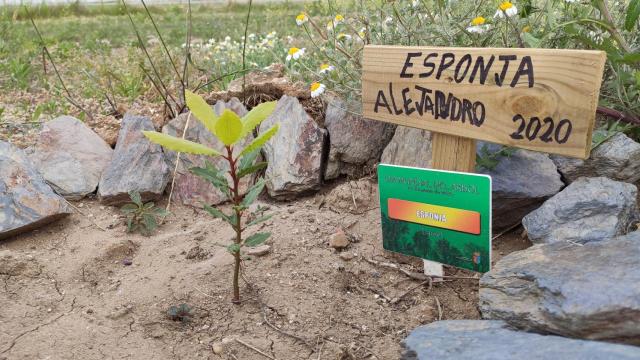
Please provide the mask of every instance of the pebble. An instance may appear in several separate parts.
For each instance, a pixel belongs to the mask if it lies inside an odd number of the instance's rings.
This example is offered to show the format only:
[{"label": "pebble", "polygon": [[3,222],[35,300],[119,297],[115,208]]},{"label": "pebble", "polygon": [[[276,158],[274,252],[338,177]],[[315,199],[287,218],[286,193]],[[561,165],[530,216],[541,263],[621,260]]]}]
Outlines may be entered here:
[{"label": "pebble", "polygon": [[213,343],[212,349],[213,353],[217,355],[221,355],[223,353],[224,349],[222,343],[215,343],[214,345]]},{"label": "pebble", "polygon": [[249,247],[245,248],[244,252],[246,255],[255,256],[262,256],[268,254],[271,250],[271,246],[267,245],[262,245],[254,247]]},{"label": "pebble", "polygon": [[353,259],[355,256],[356,255],[350,252],[342,252],[344,253],[340,253],[339,257],[343,260],[345,261],[349,261]]},{"label": "pebble", "polygon": [[123,265],[128,266],[132,265],[132,260],[128,259],[125,259],[122,261]]},{"label": "pebble", "polygon": [[329,240],[329,243],[330,247],[337,249],[341,249],[346,248],[349,244],[350,242],[346,234],[341,229],[336,232],[337,233],[332,234]]}]

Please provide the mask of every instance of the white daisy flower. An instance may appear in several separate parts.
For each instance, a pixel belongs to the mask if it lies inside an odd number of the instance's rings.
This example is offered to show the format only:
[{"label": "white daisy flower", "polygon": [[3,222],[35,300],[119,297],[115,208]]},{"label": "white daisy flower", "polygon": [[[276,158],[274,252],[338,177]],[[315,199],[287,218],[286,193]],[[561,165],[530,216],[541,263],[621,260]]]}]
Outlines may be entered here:
[{"label": "white daisy flower", "polygon": [[299,49],[301,48],[293,47],[289,49],[288,54],[286,58],[286,61],[294,60],[298,60],[300,57],[304,55],[305,49],[305,48]]},{"label": "white daisy flower", "polygon": [[332,65],[328,64],[324,63],[326,64],[321,64],[320,67],[319,73],[321,74],[325,74],[331,72],[335,70],[335,67]]},{"label": "white daisy flower", "polygon": [[312,98],[315,98],[321,95],[325,91],[326,87],[325,85],[317,82],[313,82],[310,87],[311,95]]},{"label": "white daisy flower", "polygon": [[296,23],[298,26],[302,26],[305,23],[309,21],[309,20],[308,16],[304,13],[300,13],[296,18]]},{"label": "white daisy flower", "polygon": [[506,14],[507,17],[512,17],[518,14],[518,11],[515,5],[508,1],[505,1],[500,4],[498,9],[493,17],[504,18]]},{"label": "white daisy flower", "polygon": [[466,31],[473,33],[483,33],[489,30],[490,26],[489,24],[485,24],[486,20],[483,16],[478,16],[471,21],[471,25],[465,29],[468,30]]}]

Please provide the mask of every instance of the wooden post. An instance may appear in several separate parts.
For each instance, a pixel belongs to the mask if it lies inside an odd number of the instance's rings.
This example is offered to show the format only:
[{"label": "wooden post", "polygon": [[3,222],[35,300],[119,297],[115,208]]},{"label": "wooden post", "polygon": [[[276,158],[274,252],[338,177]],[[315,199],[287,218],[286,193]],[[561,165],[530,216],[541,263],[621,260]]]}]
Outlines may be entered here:
[{"label": "wooden post", "polygon": [[[476,156],[476,140],[440,133],[432,133],[432,169],[455,171],[472,173],[475,172]],[[443,276],[443,265],[437,262],[424,260],[424,275]]]}]

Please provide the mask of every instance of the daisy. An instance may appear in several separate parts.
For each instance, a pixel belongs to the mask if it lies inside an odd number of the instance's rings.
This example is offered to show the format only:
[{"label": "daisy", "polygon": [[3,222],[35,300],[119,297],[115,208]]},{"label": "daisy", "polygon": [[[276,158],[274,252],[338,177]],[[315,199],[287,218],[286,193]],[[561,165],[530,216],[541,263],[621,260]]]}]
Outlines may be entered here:
[{"label": "daisy", "polygon": [[293,47],[289,49],[287,57],[286,56],[286,61],[290,61],[291,59],[296,60],[297,60],[302,56],[304,55],[305,49],[305,48],[299,49],[301,48]]},{"label": "daisy", "polygon": [[467,31],[471,33],[483,33],[488,30],[490,26],[489,24],[485,24],[486,20],[483,16],[478,16],[471,21],[471,26],[467,27]]},{"label": "daisy", "polygon": [[309,20],[307,15],[304,13],[300,13],[296,18],[296,24],[299,26],[301,26]]},{"label": "daisy", "polygon": [[328,32],[332,32],[335,26],[335,23],[333,21],[329,21],[326,26],[326,28]]},{"label": "daisy", "polygon": [[334,24],[337,25],[343,23],[345,19],[344,19],[343,15],[339,14],[337,14],[334,18]]},{"label": "daisy", "polygon": [[337,39],[340,40],[351,40],[352,36],[347,34],[341,33],[337,35]]},{"label": "daisy", "polygon": [[503,1],[499,6],[499,8],[494,16],[495,17],[504,18],[505,16],[510,17],[517,15],[518,11],[515,5],[508,1]]},{"label": "daisy", "polygon": [[325,85],[317,82],[313,82],[310,87],[311,95],[312,98],[315,98],[319,96],[325,91],[326,87]]},{"label": "daisy", "polygon": [[335,67],[332,65],[324,63],[325,64],[321,64],[320,67],[319,73],[321,74],[325,74],[333,71],[334,69],[335,71]]}]

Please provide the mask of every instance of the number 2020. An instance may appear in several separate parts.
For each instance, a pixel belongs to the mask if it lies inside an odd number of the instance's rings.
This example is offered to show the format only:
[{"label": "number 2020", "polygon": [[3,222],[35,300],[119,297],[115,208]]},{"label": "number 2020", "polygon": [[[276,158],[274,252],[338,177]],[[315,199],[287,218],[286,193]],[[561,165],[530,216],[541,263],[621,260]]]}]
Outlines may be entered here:
[{"label": "number 2020", "polygon": [[537,117],[532,117],[527,121],[522,115],[518,114],[513,117],[513,122],[519,122],[518,129],[509,136],[515,140],[525,139],[532,141],[537,138],[546,143],[554,141],[560,144],[566,143],[570,136],[572,129],[572,123],[567,119],[563,119],[556,125],[554,120],[550,117],[546,117],[542,121]]}]

